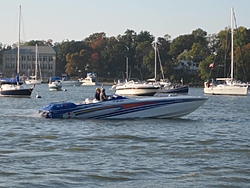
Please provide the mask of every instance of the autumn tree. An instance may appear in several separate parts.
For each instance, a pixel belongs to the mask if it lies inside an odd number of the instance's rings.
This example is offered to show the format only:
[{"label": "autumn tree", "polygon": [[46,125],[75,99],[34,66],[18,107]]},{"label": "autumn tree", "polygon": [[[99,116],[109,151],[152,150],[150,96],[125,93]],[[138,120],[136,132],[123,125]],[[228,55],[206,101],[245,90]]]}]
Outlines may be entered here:
[{"label": "autumn tree", "polygon": [[89,46],[91,48],[90,55],[89,63],[89,67],[91,70],[92,71],[97,73],[104,74],[104,73],[101,68],[102,67],[104,66],[103,61],[101,54],[101,52],[106,46],[106,40],[107,38],[105,33],[103,32],[99,32],[101,33],[95,33],[91,35],[84,40],[85,44]]}]

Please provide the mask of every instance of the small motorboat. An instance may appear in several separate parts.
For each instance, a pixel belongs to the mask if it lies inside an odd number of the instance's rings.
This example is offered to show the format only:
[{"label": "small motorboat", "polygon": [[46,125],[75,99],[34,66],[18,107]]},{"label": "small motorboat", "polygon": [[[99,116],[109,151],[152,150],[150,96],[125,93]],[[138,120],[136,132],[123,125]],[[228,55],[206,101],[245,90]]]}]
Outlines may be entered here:
[{"label": "small motorboat", "polygon": [[89,72],[91,73],[87,73],[87,77],[83,79],[80,79],[81,85],[84,86],[96,86],[94,85],[98,86],[102,84],[97,81],[97,77],[95,73]]},{"label": "small motorboat", "polygon": [[176,118],[184,116],[191,113],[202,105],[207,101],[207,97],[178,96],[155,97],[129,98],[115,94],[108,97],[108,100],[100,102],[100,101],[91,100],[87,99],[83,102],[79,103],[67,102],[54,102],[40,108],[38,112],[42,117],[49,118],[80,118],[87,119],[85,118],[98,119],[117,119],[140,118]]},{"label": "small motorboat", "polygon": [[62,91],[62,82],[60,77],[50,77],[48,85],[50,91]]},{"label": "small motorboat", "polygon": [[66,77],[63,77],[61,81],[63,87],[64,86],[80,86],[82,83],[78,80],[71,80]]},{"label": "small motorboat", "polygon": [[136,78],[133,78],[128,81],[127,80],[123,83],[117,84],[116,86],[112,86],[112,89],[115,89],[115,94],[121,95],[132,96],[130,95],[137,96],[153,96],[158,91],[159,87],[158,85],[153,85],[155,84],[143,82]]},{"label": "small motorboat", "polygon": [[189,90],[189,86],[187,85],[178,85],[176,86],[166,86],[161,88],[157,91],[158,95],[159,93],[163,94],[165,93],[169,94],[169,93],[184,94],[188,94]]}]

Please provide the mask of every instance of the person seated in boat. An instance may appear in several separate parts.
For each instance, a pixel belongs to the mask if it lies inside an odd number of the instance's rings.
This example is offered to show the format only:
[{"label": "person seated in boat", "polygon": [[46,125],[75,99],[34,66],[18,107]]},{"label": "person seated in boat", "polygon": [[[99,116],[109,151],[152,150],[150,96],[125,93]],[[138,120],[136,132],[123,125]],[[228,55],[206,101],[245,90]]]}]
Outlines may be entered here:
[{"label": "person seated in boat", "polygon": [[100,100],[100,88],[96,88],[95,98],[93,99]]},{"label": "person seated in boat", "polygon": [[100,94],[100,100],[103,101],[107,100],[107,96],[105,92],[105,89],[103,87]]}]

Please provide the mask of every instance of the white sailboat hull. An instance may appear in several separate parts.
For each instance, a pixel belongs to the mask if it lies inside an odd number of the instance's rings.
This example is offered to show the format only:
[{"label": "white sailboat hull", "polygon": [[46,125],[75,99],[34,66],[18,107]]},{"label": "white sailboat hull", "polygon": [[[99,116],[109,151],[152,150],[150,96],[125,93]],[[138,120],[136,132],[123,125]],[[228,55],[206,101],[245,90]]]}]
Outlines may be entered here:
[{"label": "white sailboat hull", "polygon": [[221,85],[206,87],[204,88],[204,92],[205,94],[220,95],[247,95],[248,91],[248,87],[239,86],[233,85],[222,85],[221,83]]},{"label": "white sailboat hull", "polygon": [[41,84],[41,80],[25,80],[25,84],[34,85],[35,84],[36,85]]}]

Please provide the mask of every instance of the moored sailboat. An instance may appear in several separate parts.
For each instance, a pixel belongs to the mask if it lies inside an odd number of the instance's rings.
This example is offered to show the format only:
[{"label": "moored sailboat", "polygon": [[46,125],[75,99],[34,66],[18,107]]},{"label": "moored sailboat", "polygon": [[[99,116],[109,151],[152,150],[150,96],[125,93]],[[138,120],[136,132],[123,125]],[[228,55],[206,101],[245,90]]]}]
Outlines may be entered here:
[{"label": "moored sailboat", "polygon": [[217,78],[215,82],[215,80],[209,81],[204,82],[204,92],[205,94],[222,95],[247,95],[248,91],[248,85],[246,84],[237,84],[234,79],[234,62],[233,58],[234,56],[233,52],[234,48],[233,44],[234,40],[234,9],[232,6],[231,11],[231,77],[229,78]]},{"label": "moored sailboat", "polygon": [[0,91],[0,96],[11,97],[30,97],[35,86],[28,88],[23,87],[22,82],[19,81],[19,77],[20,51],[20,28],[21,10],[21,5],[19,9],[18,28],[18,38],[17,63],[17,72],[16,77],[11,79],[7,78],[2,78],[0,84],[1,84]]},{"label": "moored sailboat", "polygon": [[39,67],[40,73],[40,78],[39,80],[37,75],[38,71],[38,50],[37,43],[35,48],[37,49],[35,50],[36,52],[35,68],[35,74],[34,76],[30,76],[30,78],[25,80],[25,83],[28,84],[34,84],[32,85],[37,84],[41,84],[42,81],[41,70]]},{"label": "moored sailboat", "polygon": [[[183,79],[181,79],[181,84],[173,85],[169,80],[164,78],[164,75],[162,65],[160,58],[160,55],[157,46],[157,41],[155,41],[154,49],[155,51],[155,77],[151,79],[148,79],[147,81],[154,84],[155,85],[160,86],[158,91],[156,92],[159,93],[164,94],[174,93],[183,94],[187,94],[189,90],[189,86],[187,85],[183,85]],[[158,80],[157,79],[157,54],[158,54],[160,66],[161,73],[162,75],[162,79]]]}]

